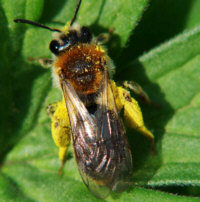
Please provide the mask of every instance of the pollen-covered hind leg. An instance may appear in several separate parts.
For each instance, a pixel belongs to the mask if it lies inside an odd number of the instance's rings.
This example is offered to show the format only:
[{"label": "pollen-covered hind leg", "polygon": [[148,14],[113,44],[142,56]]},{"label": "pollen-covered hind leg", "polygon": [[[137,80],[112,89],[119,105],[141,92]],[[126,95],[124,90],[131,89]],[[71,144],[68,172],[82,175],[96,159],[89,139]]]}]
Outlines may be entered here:
[{"label": "pollen-covered hind leg", "polygon": [[52,136],[55,143],[59,148],[59,157],[61,164],[58,174],[60,174],[61,173],[66,160],[66,153],[70,143],[71,135],[70,123],[69,121],[68,114],[64,100],[60,101],[62,102],[59,102],[52,104],[49,105],[47,111],[49,115],[51,118],[51,124]]},{"label": "pollen-covered hind leg", "polygon": [[148,130],[144,124],[142,113],[140,108],[136,100],[131,97],[129,91],[128,91],[121,87],[117,87],[115,83],[112,80],[112,85],[113,91],[115,98],[117,107],[120,112],[123,108],[124,110],[124,116],[126,124],[128,127],[133,128],[140,132],[150,140],[152,145],[152,152],[154,149],[154,135]]}]

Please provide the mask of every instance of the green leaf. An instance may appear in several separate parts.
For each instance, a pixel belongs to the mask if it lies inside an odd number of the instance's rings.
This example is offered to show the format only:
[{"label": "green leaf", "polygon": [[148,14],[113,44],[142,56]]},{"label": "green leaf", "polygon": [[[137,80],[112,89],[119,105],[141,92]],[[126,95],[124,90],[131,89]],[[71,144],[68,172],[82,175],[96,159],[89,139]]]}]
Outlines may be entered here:
[{"label": "green leaf", "polygon": [[[114,58],[123,72],[115,78],[135,80],[141,84],[156,105],[160,105],[160,109],[141,103],[145,121],[156,137],[156,155],[151,155],[149,141],[131,129],[127,132],[133,154],[134,165],[133,186],[120,195],[113,193],[108,197],[107,201],[199,201],[199,198],[191,197],[199,195],[200,191],[188,190],[200,186],[200,178],[199,119],[200,115],[199,106],[200,102],[199,89],[200,80],[198,76],[200,59],[200,31],[198,27],[181,35],[144,55],[136,61],[132,62],[136,54],[128,60],[119,57],[121,50],[126,56],[130,50],[123,49],[132,31],[141,17],[142,13],[148,2],[147,0],[120,0],[96,1],[84,0],[81,6],[77,21],[82,25],[87,25],[96,34],[107,32],[109,28],[114,28],[113,38],[108,45],[109,54]],[[28,57],[50,57],[48,46],[51,39],[51,32],[28,25],[12,23],[14,18],[27,18],[54,27],[61,27],[73,17],[76,1],[72,0],[64,1],[44,0],[30,1],[19,0],[14,2],[10,0],[1,0],[0,9],[1,24],[0,41],[1,46],[0,53],[0,94],[1,98],[0,105],[1,116],[0,129],[0,159],[1,163],[0,182],[0,198],[5,201],[98,201],[85,187],[78,172],[71,147],[67,155],[67,160],[62,176],[57,176],[57,172],[60,165],[57,155],[58,151],[51,138],[50,121],[46,113],[46,108],[48,104],[61,99],[61,93],[56,89],[51,87],[51,76],[49,70],[43,70],[38,64],[28,61]],[[172,195],[158,190],[174,193],[183,186],[189,189],[181,192],[183,196]],[[137,49],[145,50],[145,44],[138,44],[131,47],[131,55]],[[188,17],[188,27],[197,22],[192,17]],[[171,186],[174,190],[166,189]]]},{"label": "green leaf", "polygon": [[[145,11],[141,20],[138,24],[131,37],[127,46],[123,51],[123,53],[120,58],[123,57],[125,61],[135,58],[140,55],[150,50],[160,44],[166,41],[187,29],[191,29],[200,24],[200,11],[199,13],[200,5],[200,1],[196,0],[189,1],[187,0],[169,0],[165,1],[161,0],[154,0],[150,2],[149,7]],[[133,49],[132,47],[136,47]]]},{"label": "green leaf", "polygon": [[195,27],[195,26],[199,25],[200,21],[200,13],[198,12],[200,8],[200,2],[197,0],[193,0],[195,1],[191,1],[189,6],[189,10],[188,8],[189,12],[186,14],[188,15],[186,19],[185,17],[185,28],[189,29],[190,27],[190,29]]},{"label": "green leaf", "polygon": [[[68,155],[68,161],[65,167],[63,176],[57,176],[57,172],[59,167],[59,161],[57,155],[57,149],[52,141],[50,129],[50,121],[46,113],[46,106],[50,103],[60,99],[61,95],[56,89],[52,89],[50,71],[41,69],[39,65],[28,61],[28,57],[50,57],[50,52],[47,47],[51,38],[51,32],[27,25],[14,23],[12,19],[19,18],[26,18],[59,28],[63,26],[73,15],[76,2],[71,0],[67,1],[28,1],[20,0],[15,2],[8,0],[1,0],[0,8],[1,24],[1,31],[0,35],[1,47],[0,53],[1,57],[0,63],[1,67],[1,85],[0,89],[1,97],[1,117],[3,117],[1,122],[0,151],[1,159],[0,190],[0,199],[7,201],[66,201],[67,198],[73,201],[81,199],[81,201],[98,201],[87,189],[84,185],[78,172],[71,149]],[[78,17],[79,24],[88,25],[94,33],[107,32],[109,28],[114,28],[114,35],[109,47],[114,55],[119,54],[140,17],[147,3],[147,0],[137,1],[127,0],[129,1],[100,1],[92,2],[88,0],[82,4]],[[151,190],[139,188],[129,192],[125,192],[120,196],[114,195],[107,200],[129,200],[134,196],[140,200],[155,192]],[[154,198],[168,196],[168,194],[157,192]],[[170,198],[177,198],[175,195]]]}]

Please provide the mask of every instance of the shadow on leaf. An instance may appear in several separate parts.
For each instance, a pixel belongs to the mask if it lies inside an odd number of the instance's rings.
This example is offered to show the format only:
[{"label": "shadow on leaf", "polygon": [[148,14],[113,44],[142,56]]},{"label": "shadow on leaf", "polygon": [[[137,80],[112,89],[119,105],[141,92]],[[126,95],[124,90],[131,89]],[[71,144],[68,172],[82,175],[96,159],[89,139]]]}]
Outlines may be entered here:
[{"label": "shadow on leaf", "polygon": [[[191,7],[194,1],[190,0],[177,0],[175,1],[171,0],[165,1],[155,0],[150,2],[148,9],[144,13],[137,27],[133,31],[133,33],[126,48],[124,49],[121,57],[124,57],[124,59],[129,60],[136,58],[140,55],[158,45],[161,43],[166,41],[173,37],[185,29],[185,25],[188,19],[188,15]],[[135,47],[134,49],[131,47]]]},{"label": "shadow on leaf", "polygon": [[[145,186],[148,182],[151,179],[162,164],[162,138],[165,132],[165,127],[168,122],[173,115],[174,111],[170,104],[165,100],[165,97],[161,90],[159,86],[148,79],[145,73],[145,69],[139,61],[135,61],[129,65],[121,71],[117,72],[116,79],[120,81],[127,80],[133,80],[140,84],[149,96],[152,102],[160,105],[160,108],[157,108],[150,104],[143,103],[139,101],[143,114],[145,123],[148,129],[152,131],[155,137],[155,152],[154,156],[151,152],[151,145],[148,139],[135,131],[136,130],[128,129],[127,132],[130,146],[132,150],[133,160],[133,184]],[[136,95],[135,98],[139,99]]]}]

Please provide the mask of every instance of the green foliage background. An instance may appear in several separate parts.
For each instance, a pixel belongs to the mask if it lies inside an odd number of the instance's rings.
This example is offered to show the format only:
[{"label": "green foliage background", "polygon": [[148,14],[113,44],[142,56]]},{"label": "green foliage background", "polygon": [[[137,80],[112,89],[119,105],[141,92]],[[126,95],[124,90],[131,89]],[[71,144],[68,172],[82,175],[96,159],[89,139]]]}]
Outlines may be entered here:
[{"label": "green foliage background", "polygon": [[[141,84],[153,102],[160,105],[160,109],[140,102],[145,122],[150,130],[156,135],[156,148],[155,155],[151,154],[149,141],[131,129],[127,132],[133,155],[134,165],[133,184],[130,189],[120,195],[111,194],[106,201],[199,201],[200,191],[200,11],[200,1],[196,0],[150,0],[83,0],[78,17],[78,22],[82,25],[88,25],[95,35],[107,31],[110,27],[114,28],[114,34],[107,47],[109,54],[113,59],[117,69],[115,80],[134,80]],[[99,201],[92,196],[84,185],[77,170],[71,147],[67,156],[68,160],[62,176],[57,176],[59,161],[57,157],[57,150],[51,138],[50,121],[46,113],[46,106],[51,103],[61,99],[60,91],[52,87],[50,71],[42,69],[38,64],[28,61],[27,57],[52,57],[47,45],[53,36],[49,31],[26,25],[13,23],[14,18],[24,18],[39,22],[54,27],[61,27],[73,16],[76,0],[61,0],[57,1],[51,0],[0,0],[0,110],[1,114],[0,129],[0,201]]]}]

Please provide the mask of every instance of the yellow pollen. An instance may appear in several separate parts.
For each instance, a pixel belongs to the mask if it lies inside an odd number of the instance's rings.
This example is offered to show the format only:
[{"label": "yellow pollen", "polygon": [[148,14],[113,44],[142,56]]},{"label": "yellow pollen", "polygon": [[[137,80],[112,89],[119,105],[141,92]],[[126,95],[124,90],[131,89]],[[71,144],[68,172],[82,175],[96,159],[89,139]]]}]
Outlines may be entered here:
[{"label": "yellow pollen", "polygon": [[62,33],[63,31],[66,36],[69,32],[70,24],[70,23],[71,22],[67,22],[65,26],[61,29],[62,31]]},{"label": "yellow pollen", "polygon": [[57,73],[59,75],[61,71],[62,68],[61,67],[57,67],[56,71],[56,75]]},{"label": "yellow pollen", "polygon": [[91,57],[89,56],[86,57],[87,60],[91,60]]},{"label": "yellow pollen", "polygon": [[99,51],[103,53],[105,52],[102,47],[97,45],[95,49],[95,50]]}]

